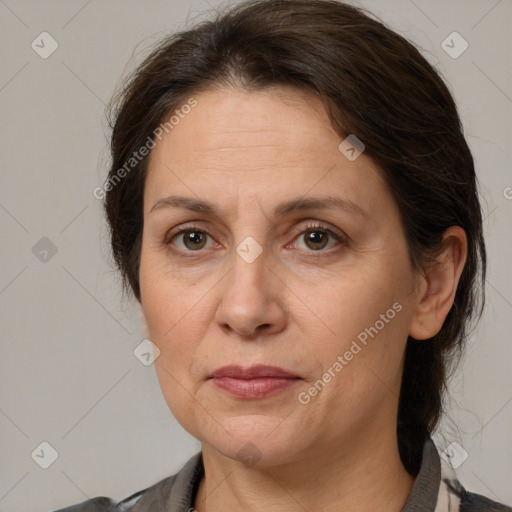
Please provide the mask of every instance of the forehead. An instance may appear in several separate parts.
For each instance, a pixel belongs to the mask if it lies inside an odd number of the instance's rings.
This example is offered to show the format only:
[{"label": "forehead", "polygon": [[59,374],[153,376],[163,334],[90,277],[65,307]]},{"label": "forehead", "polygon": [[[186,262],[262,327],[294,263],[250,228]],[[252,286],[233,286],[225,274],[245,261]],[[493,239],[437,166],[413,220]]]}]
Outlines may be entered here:
[{"label": "forehead", "polygon": [[285,88],[275,88],[256,92],[227,88],[216,90],[208,90],[193,95],[196,105],[181,116],[179,121],[162,139],[151,152],[145,189],[145,211],[149,209],[165,193],[214,198],[219,201],[227,201],[230,196],[245,194],[248,198],[252,195],[282,200],[286,197],[306,196],[314,191],[314,195],[336,191],[354,203],[360,203],[362,208],[372,202],[372,196],[383,193],[383,183],[372,160],[363,155],[351,162],[337,149],[342,139],[333,129],[324,106],[318,97],[311,92]]},{"label": "forehead", "polygon": [[290,88],[275,87],[270,89],[255,92],[230,88],[206,90],[194,96],[197,103],[165,137],[169,146],[179,146],[185,141],[188,149],[194,151],[189,157],[198,156],[194,153],[212,150],[246,152],[257,151],[260,156],[266,155],[264,149],[271,152],[276,147],[276,152],[285,148],[298,151],[311,150],[324,140],[324,144],[329,144],[328,138],[338,139],[331,126],[324,105],[313,93]]}]

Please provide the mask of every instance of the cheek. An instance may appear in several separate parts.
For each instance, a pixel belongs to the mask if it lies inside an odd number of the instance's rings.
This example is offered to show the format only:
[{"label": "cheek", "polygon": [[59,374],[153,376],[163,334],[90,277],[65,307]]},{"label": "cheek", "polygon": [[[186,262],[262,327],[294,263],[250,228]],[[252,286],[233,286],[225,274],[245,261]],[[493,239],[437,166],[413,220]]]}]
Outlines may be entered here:
[{"label": "cheek", "polygon": [[309,295],[311,297],[316,295],[315,309],[333,335],[333,342],[342,339],[346,341],[358,338],[364,342],[365,332],[375,326],[379,332],[389,332],[391,328],[395,329],[403,320],[401,313],[404,309],[404,295],[402,291],[403,286],[397,279],[391,280],[381,272],[377,272],[373,275],[368,273],[357,273],[353,271],[330,282],[328,292],[319,296],[318,291]]},{"label": "cheek", "polygon": [[162,352],[173,350],[181,355],[182,349],[194,347],[204,333],[207,317],[205,311],[205,303],[201,303],[201,296],[195,288],[188,288],[186,291],[163,280],[142,288],[143,312],[150,340],[157,345]]},{"label": "cheek", "polygon": [[183,289],[170,284],[169,280],[159,279],[147,279],[141,287],[143,302],[143,313],[147,327],[148,338],[157,346],[160,352],[159,356],[154,363],[156,374],[166,403],[178,421],[188,423],[195,410],[191,396],[195,395],[199,384],[204,376],[198,371],[198,350],[201,340],[204,336],[204,330],[201,304],[196,304],[194,289],[185,294]]},{"label": "cheek", "polygon": [[[194,373],[195,362],[198,356],[198,348],[211,320],[211,313],[208,308],[209,304],[203,287],[192,283],[183,283],[165,268],[161,268],[157,260],[154,265],[150,258],[141,258],[140,282],[141,286],[142,311],[146,325],[148,338],[160,349],[160,357],[155,361],[156,366],[164,367],[174,376],[179,377],[180,382],[192,382]],[[172,380],[166,379],[167,385],[173,386]]]},{"label": "cheek", "polygon": [[[315,307],[330,330],[330,336],[323,337],[321,349],[316,346],[324,372],[331,370],[337,377],[333,379],[332,394],[343,394],[344,407],[357,409],[357,404],[371,396],[380,397],[390,389],[395,389],[408,333],[411,313],[407,303],[408,276],[398,270],[406,268],[401,264],[401,259],[397,258],[393,263],[382,260],[377,264],[365,267],[364,272],[354,270],[337,276],[330,284],[328,292],[317,297]],[[325,393],[323,398],[327,400],[329,393]]]},{"label": "cheek", "polygon": [[162,342],[168,332],[170,334],[180,326],[179,320],[191,309],[190,301],[191,293],[183,293],[183,289],[178,280],[174,278],[172,270],[161,253],[151,248],[147,248],[143,242],[139,274],[142,309],[149,332],[157,341]]}]

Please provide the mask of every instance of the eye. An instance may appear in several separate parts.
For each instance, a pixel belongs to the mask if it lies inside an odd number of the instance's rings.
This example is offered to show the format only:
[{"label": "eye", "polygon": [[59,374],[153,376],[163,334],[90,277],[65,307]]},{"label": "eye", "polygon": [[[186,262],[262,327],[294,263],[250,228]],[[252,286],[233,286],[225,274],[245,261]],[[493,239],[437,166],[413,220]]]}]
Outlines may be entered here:
[{"label": "eye", "polygon": [[207,247],[207,238],[211,237],[208,231],[204,228],[200,228],[196,226],[190,226],[173,234],[165,243],[167,245],[171,245],[172,241],[175,239],[183,244],[175,243],[179,250],[186,252],[195,252]]},{"label": "eye", "polygon": [[295,239],[303,242],[305,247],[299,247],[302,249],[312,252],[327,252],[324,248],[330,249],[334,245],[330,242],[337,242],[343,245],[348,245],[348,239],[343,235],[336,233],[320,224],[308,224],[298,237]]}]

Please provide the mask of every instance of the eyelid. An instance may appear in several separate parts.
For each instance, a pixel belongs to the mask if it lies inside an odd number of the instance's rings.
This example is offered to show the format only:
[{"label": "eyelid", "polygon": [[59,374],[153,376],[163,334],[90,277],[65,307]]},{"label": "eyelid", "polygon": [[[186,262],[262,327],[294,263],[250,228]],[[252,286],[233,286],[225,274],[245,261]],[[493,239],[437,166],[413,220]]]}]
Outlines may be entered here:
[{"label": "eyelid", "polygon": [[341,242],[347,243],[351,241],[350,237],[343,231],[338,228],[334,227],[329,224],[322,221],[313,220],[305,221],[307,224],[301,224],[295,237],[303,233],[308,230],[313,230],[315,229],[324,231],[331,234],[335,237]]},{"label": "eyelid", "polygon": [[164,244],[166,245],[170,244],[171,240],[184,232],[188,231],[192,231],[194,230],[204,232],[213,238],[213,232],[207,227],[203,227],[198,225],[191,221],[191,223],[183,226],[180,225],[178,228],[170,230],[166,235],[164,240]]}]

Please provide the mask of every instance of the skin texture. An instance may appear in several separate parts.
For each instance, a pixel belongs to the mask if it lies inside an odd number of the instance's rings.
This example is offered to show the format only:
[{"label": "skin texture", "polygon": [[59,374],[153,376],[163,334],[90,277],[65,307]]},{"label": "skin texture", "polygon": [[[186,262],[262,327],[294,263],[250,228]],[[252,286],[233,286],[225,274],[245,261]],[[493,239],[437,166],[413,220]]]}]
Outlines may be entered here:
[{"label": "skin texture", "polygon": [[[255,92],[226,88],[196,93],[197,105],[152,149],[144,195],[144,226],[140,266],[141,304],[147,335],[161,351],[154,364],[166,403],[182,426],[201,442],[206,470],[195,504],[196,511],[261,510],[274,511],[401,510],[414,481],[400,462],[396,437],[396,417],[405,345],[408,334],[420,341],[436,335],[449,311],[466,256],[466,238],[462,228],[450,228],[445,235],[445,249],[423,277],[412,270],[398,208],[372,160],[364,154],[350,162],[338,148],[343,139],[332,129],[323,105],[314,94],[281,87]],[[272,397],[247,400],[236,398],[217,388],[208,377],[213,370],[230,363],[247,367],[259,363],[282,367],[303,379]],[[345,354],[362,331],[374,325],[395,304],[401,309],[359,350],[306,405],[298,400]],[[337,209],[314,209],[273,216],[276,205],[295,198],[328,196],[348,199],[366,211],[368,218]],[[157,201],[172,194],[214,202],[220,214],[214,215],[161,205],[151,210]],[[235,249],[250,236],[261,246],[262,253],[249,264]],[[211,231],[198,242],[174,233],[191,225]],[[322,224],[313,230],[322,241],[316,246],[305,237],[306,224]],[[346,245],[325,233],[326,229],[349,237]]]}]

